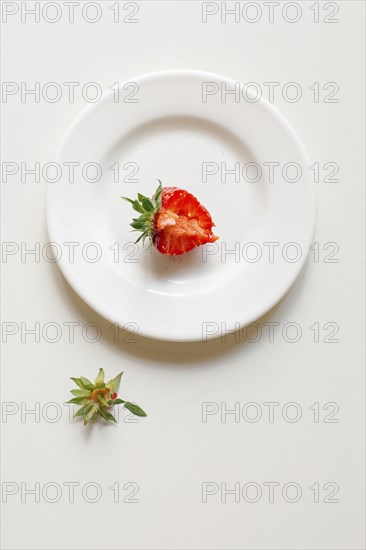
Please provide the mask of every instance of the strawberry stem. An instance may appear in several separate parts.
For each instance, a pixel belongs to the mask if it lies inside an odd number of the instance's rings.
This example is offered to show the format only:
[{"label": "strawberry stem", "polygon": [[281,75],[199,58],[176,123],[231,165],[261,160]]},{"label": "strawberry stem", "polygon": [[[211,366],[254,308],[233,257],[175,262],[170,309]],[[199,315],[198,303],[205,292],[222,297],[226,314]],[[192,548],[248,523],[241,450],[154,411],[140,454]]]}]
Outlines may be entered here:
[{"label": "strawberry stem", "polygon": [[145,243],[146,238],[150,238],[150,246],[152,246],[153,231],[154,217],[161,207],[162,184],[161,180],[158,180],[159,184],[152,198],[151,199],[139,193],[137,195],[137,199],[133,199],[126,197],[120,197],[124,200],[130,203],[133,209],[141,215],[137,218],[134,218],[130,225],[133,229],[133,231],[137,231],[142,233],[135,242],[136,245],[142,238],[143,243]]}]

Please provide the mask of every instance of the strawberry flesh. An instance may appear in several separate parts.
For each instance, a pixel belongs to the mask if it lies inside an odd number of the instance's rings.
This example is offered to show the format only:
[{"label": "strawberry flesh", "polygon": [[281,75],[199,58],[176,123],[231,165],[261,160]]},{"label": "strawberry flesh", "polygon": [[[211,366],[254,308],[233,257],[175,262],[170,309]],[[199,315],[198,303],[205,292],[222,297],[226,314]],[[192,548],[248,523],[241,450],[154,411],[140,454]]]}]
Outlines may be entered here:
[{"label": "strawberry flesh", "polygon": [[162,191],[161,207],[155,215],[154,219],[153,242],[158,251],[166,255],[181,255],[203,244],[214,242],[219,238],[212,233],[213,221],[207,209],[190,193],[184,190],[173,187],[165,187]]}]

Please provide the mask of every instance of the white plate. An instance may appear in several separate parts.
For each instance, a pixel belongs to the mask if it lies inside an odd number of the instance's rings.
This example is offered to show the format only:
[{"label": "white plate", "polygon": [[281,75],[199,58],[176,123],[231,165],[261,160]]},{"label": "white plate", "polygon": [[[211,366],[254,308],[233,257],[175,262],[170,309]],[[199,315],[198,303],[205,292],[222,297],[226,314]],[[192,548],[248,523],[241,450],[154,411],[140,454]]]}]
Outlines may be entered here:
[{"label": "white plate", "polygon": [[[75,291],[101,315],[120,326],[137,327],[141,334],[158,339],[180,341],[204,340],[248,324],[261,316],[280,300],[294,281],[304,263],[313,234],[316,208],[315,185],[310,181],[308,158],[297,136],[284,118],[264,99],[257,100],[250,90],[222,76],[196,71],[164,71],[141,76],[121,85],[119,102],[114,91],[108,91],[100,101],[88,107],[76,120],[63,139],[57,159],[62,169],[62,178],[56,183],[48,183],[47,217],[50,240],[61,247],[60,269]],[[130,205],[120,199],[121,195],[135,197],[138,191],[149,196],[153,194],[159,177],[165,186],[177,186],[192,192],[209,210],[216,225],[215,233],[221,237],[217,243],[196,249],[180,257],[166,257],[154,250],[152,254],[132,244],[137,236],[129,227],[133,213]],[[89,162],[99,163],[102,174],[98,182],[90,183],[96,173],[91,166],[83,179],[81,169]],[[235,174],[224,176],[223,165],[228,171],[236,166],[239,162],[240,181],[235,181]],[[71,184],[67,162],[75,162],[75,182]],[[69,253],[71,242],[76,243],[73,262]],[[224,90],[237,89],[240,95],[225,95]],[[203,172],[208,169],[218,173],[203,178]],[[119,165],[119,181],[115,171],[109,167]],[[269,163],[273,163],[274,178],[272,182]],[[301,171],[302,175],[298,182],[292,181]],[[96,253],[101,256],[98,261],[92,262]],[[236,254],[224,253],[236,249]],[[86,243],[97,242],[97,247]]]}]

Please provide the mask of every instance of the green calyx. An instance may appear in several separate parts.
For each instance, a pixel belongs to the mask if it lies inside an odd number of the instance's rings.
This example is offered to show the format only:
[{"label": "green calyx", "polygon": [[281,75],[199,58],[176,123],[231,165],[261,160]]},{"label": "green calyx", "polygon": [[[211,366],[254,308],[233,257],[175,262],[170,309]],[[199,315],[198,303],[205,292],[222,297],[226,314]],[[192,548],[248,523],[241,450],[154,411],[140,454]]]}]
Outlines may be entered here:
[{"label": "green calyx", "polygon": [[138,198],[134,200],[126,197],[120,197],[132,205],[133,209],[141,215],[137,218],[133,218],[131,225],[133,231],[137,231],[142,233],[134,243],[138,243],[141,239],[144,245],[146,238],[150,238],[150,245],[152,245],[153,229],[154,217],[161,207],[162,183],[159,179],[159,185],[152,199],[138,193]]},{"label": "green calyx", "polygon": [[105,383],[104,369],[100,369],[94,383],[84,377],[76,378],[71,378],[79,388],[70,390],[74,397],[68,403],[80,405],[80,409],[75,413],[74,417],[83,417],[84,425],[102,418],[107,422],[117,422],[114,416],[110,413],[110,409],[115,405],[121,404],[129,411],[138,416],[147,416],[145,412],[136,404],[118,398],[117,394],[123,372],[120,373],[114,378]]}]

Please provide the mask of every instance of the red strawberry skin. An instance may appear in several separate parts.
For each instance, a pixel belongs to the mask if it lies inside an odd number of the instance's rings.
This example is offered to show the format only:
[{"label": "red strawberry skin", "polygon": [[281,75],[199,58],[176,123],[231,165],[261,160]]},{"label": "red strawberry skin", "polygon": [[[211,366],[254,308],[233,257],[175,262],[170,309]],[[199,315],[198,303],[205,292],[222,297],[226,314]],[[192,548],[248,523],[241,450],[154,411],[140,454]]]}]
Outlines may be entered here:
[{"label": "red strawberry skin", "polygon": [[163,254],[172,256],[181,255],[199,246],[214,242],[219,238],[212,233],[213,221],[207,209],[190,193],[184,190],[174,187],[164,187],[162,190],[161,207],[154,217],[153,224],[153,242],[158,251]]}]

